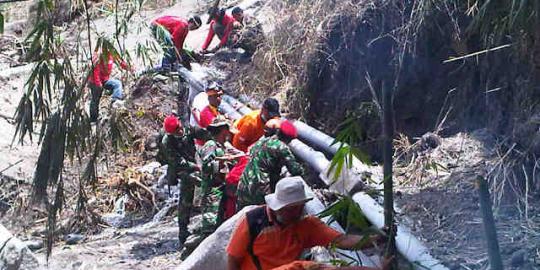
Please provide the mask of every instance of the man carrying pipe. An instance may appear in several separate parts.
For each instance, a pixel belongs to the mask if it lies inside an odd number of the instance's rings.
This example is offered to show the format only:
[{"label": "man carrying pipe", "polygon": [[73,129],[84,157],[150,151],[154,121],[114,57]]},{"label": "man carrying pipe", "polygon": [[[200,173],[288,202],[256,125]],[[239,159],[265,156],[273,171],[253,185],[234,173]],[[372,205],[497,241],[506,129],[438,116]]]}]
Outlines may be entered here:
[{"label": "man carrying pipe", "polygon": [[238,129],[238,133],[233,138],[233,146],[238,149],[247,152],[249,146],[256,142],[258,139],[264,135],[264,127],[266,122],[271,119],[280,117],[279,106],[279,102],[273,98],[268,98],[263,103],[262,110],[255,110],[245,115],[236,122],[234,126]]},{"label": "man carrying pipe", "polygon": [[376,268],[359,266],[345,267],[337,267],[310,261],[298,260],[304,249],[316,246],[334,246],[341,249],[360,249],[372,245],[383,238],[379,236],[373,236],[366,239],[361,235],[343,234],[326,225],[318,217],[304,215],[304,205],[313,198],[305,192],[302,177],[290,177],[281,179],[276,186],[276,191],[264,197],[266,204],[250,211],[240,220],[232,235],[227,249],[228,259],[228,270],[264,270],[268,269],[289,270],[327,270],[344,269],[353,270],[375,270],[380,269],[387,270],[388,262],[384,262],[382,268]]},{"label": "man carrying pipe", "polygon": [[287,144],[297,137],[297,131],[293,124],[286,120],[276,119],[272,119],[266,122],[265,129],[265,136],[256,142],[250,149],[250,159],[240,179],[237,194],[238,198],[237,200],[238,210],[248,205],[254,205],[263,204],[265,195],[273,192],[281,176],[281,169],[285,166],[290,174],[294,176],[299,176],[303,174],[303,169],[301,164],[296,161],[295,157]]},{"label": "man carrying pipe", "polygon": [[189,32],[197,29],[203,24],[199,16],[194,16],[188,19],[187,21],[177,16],[162,16],[153,20],[150,27],[154,37],[163,48],[164,54],[162,59],[161,68],[167,71],[171,71],[176,63],[180,63],[190,70],[190,64],[191,53],[185,50],[184,49],[184,42]]},{"label": "man carrying pipe", "polygon": [[194,191],[196,182],[200,181],[200,168],[195,161],[195,147],[193,142],[195,138],[202,139],[206,138],[206,130],[184,127],[178,118],[174,114],[166,117],[163,124],[163,128],[166,133],[162,139],[162,146],[166,153],[166,158],[168,166],[167,173],[167,178],[169,187],[178,184],[178,179],[180,179],[180,196],[178,204],[178,209],[179,241],[182,246],[189,235],[188,228],[189,221],[193,204]]}]

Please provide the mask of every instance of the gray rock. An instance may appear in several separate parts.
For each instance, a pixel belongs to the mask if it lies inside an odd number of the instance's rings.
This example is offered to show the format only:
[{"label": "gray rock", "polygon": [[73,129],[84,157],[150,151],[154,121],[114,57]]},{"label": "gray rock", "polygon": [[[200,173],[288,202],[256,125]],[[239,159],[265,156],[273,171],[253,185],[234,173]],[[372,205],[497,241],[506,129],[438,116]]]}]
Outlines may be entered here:
[{"label": "gray rock", "polygon": [[123,214],[112,213],[109,213],[105,214],[101,217],[104,222],[108,225],[115,228],[126,228],[131,226],[132,222],[131,218]]},{"label": "gray rock", "polygon": [[511,265],[515,267],[522,266],[525,262],[525,257],[527,254],[528,253],[526,249],[519,249],[512,254],[511,259]]},{"label": "gray rock", "polygon": [[24,242],[13,236],[4,226],[0,224],[0,269],[5,270],[18,270],[35,269],[39,269],[39,265],[38,261],[31,251],[27,247]]},{"label": "gray rock", "polygon": [[84,238],[84,236],[80,234],[67,234],[64,239],[66,243],[66,244],[71,245],[77,244],[83,240]]},{"label": "gray rock", "polygon": [[29,241],[25,241],[24,243],[30,250],[35,251],[40,249],[44,247],[44,241],[42,240],[27,240]]},{"label": "gray rock", "polygon": [[138,171],[145,173],[151,174],[155,174],[154,173],[157,169],[161,167],[161,164],[158,162],[154,161],[154,162],[149,163],[138,169]]},{"label": "gray rock", "polygon": [[231,235],[238,220],[248,211],[257,206],[248,206],[243,209],[218,227],[216,231],[201,242],[197,248],[181,263],[177,270],[213,269],[227,269],[227,255],[225,251]]}]

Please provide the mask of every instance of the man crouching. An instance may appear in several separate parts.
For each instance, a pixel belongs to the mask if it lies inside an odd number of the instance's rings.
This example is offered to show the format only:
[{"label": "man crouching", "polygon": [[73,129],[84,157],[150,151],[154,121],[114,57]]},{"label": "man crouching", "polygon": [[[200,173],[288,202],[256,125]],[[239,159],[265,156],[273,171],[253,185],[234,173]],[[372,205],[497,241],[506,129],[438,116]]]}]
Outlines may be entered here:
[{"label": "man crouching", "polygon": [[[266,204],[250,211],[239,221],[238,225],[233,233],[227,249],[229,270],[253,270],[279,269],[284,270],[303,269],[310,270],[319,269],[323,270],[338,269],[377,270],[377,268],[359,266],[355,267],[338,267],[330,266],[311,261],[303,261],[297,260],[304,249],[316,246],[328,246],[332,244],[341,249],[357,249],[360,242],[363,237],[359,235],[353,235],[343,234],[333,229],[314,216],[304,216],[304,205],[312,198],[305,194],[303,181],[301,177],[289,177],[281,180],[277,183],[275,192],[265,196]],[[382,269],[386,269],[387,261]]]}]

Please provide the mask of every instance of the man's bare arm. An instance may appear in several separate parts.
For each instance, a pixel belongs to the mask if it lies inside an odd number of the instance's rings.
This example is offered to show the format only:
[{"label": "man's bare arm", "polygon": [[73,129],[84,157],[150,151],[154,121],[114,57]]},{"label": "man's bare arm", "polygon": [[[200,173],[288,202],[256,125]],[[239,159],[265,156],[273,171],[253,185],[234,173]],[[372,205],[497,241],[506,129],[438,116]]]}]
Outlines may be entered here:
[{"label": "man's bare arm", "polygon": [[340,236],[334,241],[335,246],[341,249],[354,250],[361,249],[367,247],[380,240],[382,240],[380,236],[376,235],[369,237],[369,240],[365,243],[361,245],[359,245],[364,236],[358,235],[345,234]]}]

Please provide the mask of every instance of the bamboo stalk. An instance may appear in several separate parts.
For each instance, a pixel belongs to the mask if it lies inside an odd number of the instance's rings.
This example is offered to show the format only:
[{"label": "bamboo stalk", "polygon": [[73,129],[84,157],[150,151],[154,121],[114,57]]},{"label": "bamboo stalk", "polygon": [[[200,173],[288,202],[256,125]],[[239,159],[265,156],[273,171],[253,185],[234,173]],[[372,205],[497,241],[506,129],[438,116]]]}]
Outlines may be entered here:
[{"label": "bamboo stalk", "polygon": [[[393,148],[392,141],[394,130],[393,124],[392,97],[392,89],[386,86],[384,81],[382,82],[383,102],[383,153],[384,197],[384,222],[385,226],[388,230],[388,239],[385,256],[388,258],[390,257],[394,257],[396,253],[396,249],[395,236],[397,231],[394,220],[394,213],[392,169],[393,161],[392,162]],[[397,269],[397,265],[394,263],[391,269]]]},{"label": "bamboo stalk", "polygon": [[491,270],[502,270],[503,266],[498,243],[497,236],[490,198],[490,194],[488,188],[486,180],[482,177],[478,176],[476,180],[476,185],[479,194],[480,208],[482,216],[487,244],[490,267]]}]

